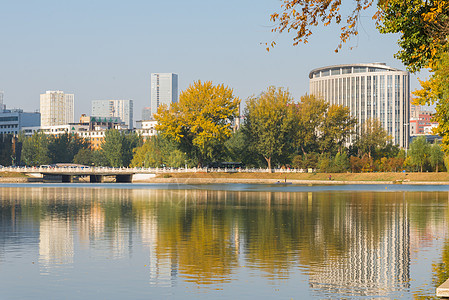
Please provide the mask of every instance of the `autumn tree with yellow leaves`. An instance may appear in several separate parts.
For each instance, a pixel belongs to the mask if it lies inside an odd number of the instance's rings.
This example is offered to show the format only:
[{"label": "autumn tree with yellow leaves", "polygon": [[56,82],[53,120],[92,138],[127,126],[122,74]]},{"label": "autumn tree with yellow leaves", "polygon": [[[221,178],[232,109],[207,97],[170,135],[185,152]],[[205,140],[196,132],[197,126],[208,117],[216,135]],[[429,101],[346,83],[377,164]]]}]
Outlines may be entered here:
[{"label": "autumn tree with yellow leaves", "polygon": [[223,143],[231,136],[233,120],[238,116],[238,110],[240,102],[239,98],[234,96],[232,88],[222,85],[214,85],[209,81],[204,82],[196,81],[180,94],[179,103],[172,103],[169,108],[165,105],[160,106],[155,117],[158,123],[156,129],[164,135],[177,142],[181,151],[186,153],[189,157],[196,160],[200,166],[207,162],[219,157],[224,148]]},{"label": "autumn tree with yellow leaves", "polygon": [[[342,16],[342,0],[284,0],[280,12],[271,13],[271,20],[276,24],[272,31],[281,33],[285,31],[294,33],[293,44],[307,43],[313,32],[313,28],[321,24],[327,26],[334,23],[340,27],[340,42],[335,50],[337,52],[342,48],[342,44],[358,34],[358,23],[362,12],[370,7],[377,5],[377,10],[372,17],[381,33],[399,33],[398,43],[401,48],[396,56],[413,72],[428,66],[429,62],[448,49],[447,37],[449,33],[449,1],[445,0],[377,0],[353,0],[353,8],[350,14]],[[267,43],[267,50],[275,45],[275,42]]]},{"label": "autumn tree with yellow leaves", "polygon": [[438,122],[438,127],[434,131],[442,137],[442,144],[443,150],[447,153],[449,153],[449,53],[444,53],[438,61],[431,66],[432,75],[428,80],[420,82],[422,88],[414,92],[417,97],[415,100],[416,104],[436,104],[436,112],[432,117],[433,121]]}]

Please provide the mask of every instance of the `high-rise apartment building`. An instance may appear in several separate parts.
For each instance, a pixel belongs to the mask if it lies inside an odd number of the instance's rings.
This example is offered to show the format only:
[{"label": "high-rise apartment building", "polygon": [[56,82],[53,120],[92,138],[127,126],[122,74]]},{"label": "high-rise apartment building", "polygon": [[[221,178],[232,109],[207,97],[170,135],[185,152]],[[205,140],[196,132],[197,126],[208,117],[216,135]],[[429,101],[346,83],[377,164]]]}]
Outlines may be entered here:
[{"label": "high-rise apartment building", "polygon": [[163,104],[169,105],[178,101],[178,75],[173,73],[151,73],[151,113],[152,115],[156,113],[159,106]]},{"label": "high-rise apartment building", "polygon": [[40,104],[41,122],[41,126],[48,126],[61,125],[75,122],[74,121],[74,94],[66,94],[62,91],[46,91],[46,93],[40,95]]},{"label": "high-rise apartment building", "polygon": [[343,105],[349,107],[352,116],[356,117],[359,124],[363,124],[367,119],[378,119],[382,125],[393,138],[393,142],[403,148],[408,148],[410,132],[410,106],[409,97],[410,93],[409,74],[410,73],[389,67],[382,63],[370,63],[366,64],[358,64],[338,65],[319,68],[312,70],[309,74],[310,93],[322,97],[331,104]]},{"label": "high-rise apartment building", "polygon": [[113,117],[118,117],[127,125],[129,129],[133,129],[133,100],[92,100],[92,109],[91,114],[94,117],[102,117],[106,118]]}]

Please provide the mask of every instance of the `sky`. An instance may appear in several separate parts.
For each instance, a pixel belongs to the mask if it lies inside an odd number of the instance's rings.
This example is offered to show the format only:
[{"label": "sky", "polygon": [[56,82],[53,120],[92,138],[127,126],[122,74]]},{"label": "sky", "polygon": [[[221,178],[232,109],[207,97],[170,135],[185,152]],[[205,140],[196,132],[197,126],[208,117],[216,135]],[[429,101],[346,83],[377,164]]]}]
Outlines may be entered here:
[{"label": "sky", "polygon": [[[309,91],[309,71],[319,67],[340,64],[383,62],[389,66],[404,70],[404,65],[393,56],[400,49],[397,45],[398,35],[383,35],[378,32],[372,19],[373,9],[362,13],[358,36],[345,45],[339,53],[334,53],[339,41],[339,28],[335,26],[316,27],[307,45],[292,46],[293,34],[284,33],[280,35],[270,32],[274,24],[270,20],[270,14],[281,9],[281,0],[194,0],[148,1],[84,0],[71,1],[53,0],[0,0],[0,90],[4,91],[4,103],[9,108],[21,108],[27,111],[39,110],[39,95],[48,90],[61,90],[75,95],[75,121],[83,113],[90,115],[92,100],[111,99],[132,99],[134,103],[134,120],[140,120],[142,107],[150,106],[150,74],[171,72],[179,75],[179,91],[184,90],[196,80],[211,81],[215,84],[224,84],[233,89],[235,95],[243,101],[250,96],[259,94],[271,85],[288,88],[296,100]],[[411,90],[419,87],[417,77],[424,79],[428,74],[411,74]],[[267,53],[264,42],[276,41],[277,46]],[[349,1],[345,1],[344,12],[351,8]]]}]

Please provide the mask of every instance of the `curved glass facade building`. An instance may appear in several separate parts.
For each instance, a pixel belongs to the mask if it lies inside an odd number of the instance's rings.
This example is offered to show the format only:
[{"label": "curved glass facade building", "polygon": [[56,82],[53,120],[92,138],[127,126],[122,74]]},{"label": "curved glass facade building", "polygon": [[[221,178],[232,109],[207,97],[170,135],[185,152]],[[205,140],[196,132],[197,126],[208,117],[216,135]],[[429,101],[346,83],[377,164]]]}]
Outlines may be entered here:
[{"label": "curved glass facade building", "polygon": [[338,65],[319,68],[312,70],[309,74],[310,94],[317,95],[332,104],[343,105],[350,108],[351,115],[357,118],[358,124],[362,124],[368,119],[379,119],[383,126],[393,138],[393,142],[403,148],[408,148],[409,134],[409,97],[410,91],[409,74],[408,72],[389,67],[382,63],[368,63],[366,64],[358,64]]}]

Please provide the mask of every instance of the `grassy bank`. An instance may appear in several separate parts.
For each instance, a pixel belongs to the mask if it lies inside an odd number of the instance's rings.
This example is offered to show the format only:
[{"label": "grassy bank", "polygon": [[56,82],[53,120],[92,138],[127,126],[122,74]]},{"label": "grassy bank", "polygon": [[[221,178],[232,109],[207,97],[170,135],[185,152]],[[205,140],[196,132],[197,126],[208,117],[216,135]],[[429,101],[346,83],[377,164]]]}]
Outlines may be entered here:
[{"label": "grassy bank", "polygon": [[336,181],[399,181],[422,182],[449,182],[449,173],[443,172],[436,173],[432,172],[420,173],[398,173],[387,172],[383,173],[172,173],[158,174],[156,178],[167,178],[194,179],[199,178],[212,179],[216,178],[243,179],[256,179],[297,180],[329,180],[329,176]]},{"label": "grassy bank", "polygon": [[27,178],[28,176],[22,173],[12,172],[0,172],[0,177],[7,178]]}]

